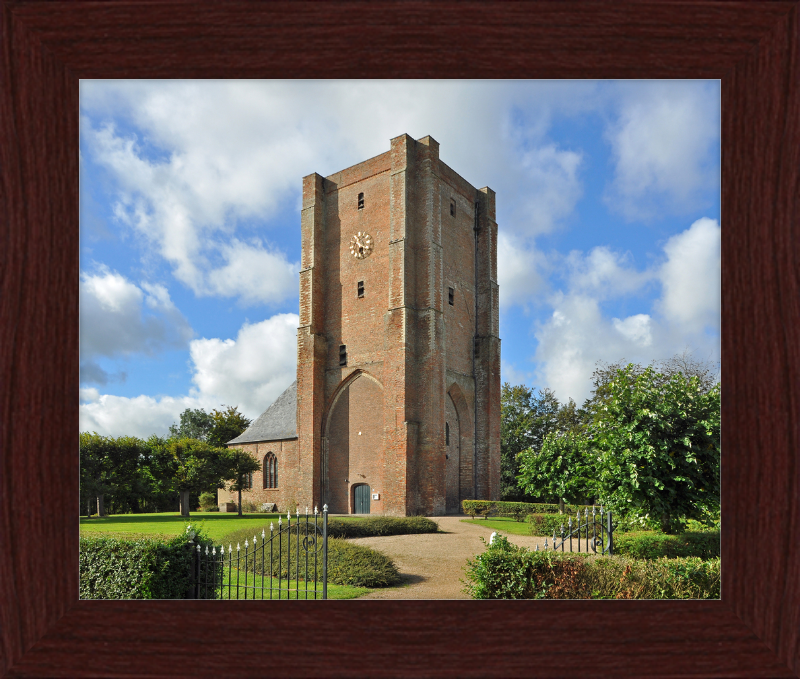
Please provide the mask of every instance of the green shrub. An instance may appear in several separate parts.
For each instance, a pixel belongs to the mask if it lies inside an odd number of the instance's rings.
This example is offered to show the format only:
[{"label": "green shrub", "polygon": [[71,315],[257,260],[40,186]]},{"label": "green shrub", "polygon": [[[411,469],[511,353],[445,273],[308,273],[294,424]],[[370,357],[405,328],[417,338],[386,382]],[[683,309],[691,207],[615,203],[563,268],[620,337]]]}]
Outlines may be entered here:
[{"label": "green shrub", "polygon": [[[390,558],[376,550],[329,536],[328,547],[328,583],[366,587],[383,587],[393,585],[400,581],[399,572]],[[295,577],[296,569],[298,524],[293,523],[290,534],[282,533],[280,547],[274,538],[270,564],[270,549],[268,544],[263,555],[259,547],[253,560],[248,562],[246,571],[267,575],[271,572],[274,577]],[[245,539],[251,544],[254,533],[258,536],[258,544],[261,544],[260,531],[249,528],[231,533],[222,540],[223,545],[241,545],[240,555],[244,555]],[[303,546],[303,538],[305,534],[305,525],[303,521],[299,524],[300,534],[300,553],[303,560],[300,566],[300,578],[304,576],[305,564]],[[318,578],[321,579],[323,557],[320,539],[317,555]],[[313,579],[314,553],[310,551],[308,577]],[[265,534],[269,536],[268,527]]]},{"label": "green shrub", "polygon": [[79,597],[84,599],[184,599],[190,586],[191,551],[198,543],[203,547],[211,543],[197,533],[194,537],[194,543],[187,545],[187,536],[183,534],[172,538],[146,537],[131,538],[115,537],[81,537],[79,545]]},{"label": "green shrub", "polygon": [[720,589],[720,559],[703,560],[695,557],[649,561],[638,561],[619,556],[601,557],[546,551],[533,551],[514,546],[501,535],[481,554],[466,563],[467,580],[465,590],[475,599],[576,599],[591,598],[614,599],[719,599]]},{"label": "green shrub", "polygon": [[349,538],[431,533],[437,532],[439,527],[436,522],[428,518],[420,516],[408,517],[385,517],[379,516],[356,521],[333,519],[328,519],[328,535],[337,538]]},{"label": "green shrub", "polygon": [[720,554],[720,536],[718,532],[687,532],[675,535],[670,535],[654,532],[634,532],[614,536],[614,552],[619,555],[651,560],[663,557],[671,559],[685,557],[697,557],[703,559],[719,558]]},{"label": "green shrub", "polygon": [[199,506],[201,511],[210,511],[212,507],[217,508],[218,511],[217,498],[217,494],[214,492],[205,492],[200,494],[199,499]]}]

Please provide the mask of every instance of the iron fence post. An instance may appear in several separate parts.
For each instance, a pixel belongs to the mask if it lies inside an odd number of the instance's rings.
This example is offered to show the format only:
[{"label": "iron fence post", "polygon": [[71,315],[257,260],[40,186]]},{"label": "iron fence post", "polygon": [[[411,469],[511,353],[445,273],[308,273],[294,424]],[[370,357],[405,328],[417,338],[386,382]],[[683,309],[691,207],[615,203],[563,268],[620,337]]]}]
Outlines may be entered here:
[{"label": "iron fence post", "polygon": [[327,503],[323,507],[323,587],[322,598],[327,600],[327,568],[328,546],[327,532],[328,510]]},{"label": "iron fence post", "polygon": [[607,522],[608,544],[608,554],[613,556],[613,539],[612,535],[613,531],[612,526],[612,512],[609,510],[607,514]]}]

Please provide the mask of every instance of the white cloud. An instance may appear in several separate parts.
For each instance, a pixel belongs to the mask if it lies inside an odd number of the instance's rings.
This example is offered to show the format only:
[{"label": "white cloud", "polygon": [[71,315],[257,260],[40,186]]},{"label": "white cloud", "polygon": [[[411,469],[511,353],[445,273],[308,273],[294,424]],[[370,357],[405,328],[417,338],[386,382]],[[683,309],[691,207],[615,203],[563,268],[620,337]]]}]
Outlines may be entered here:
[{"label": "white cloud", "polygon": [[186,346],[193,333],[192,328],[172,302],[165,287],[158,284],[142,283],[140,288],[120,274],[101,266],[96,274],[81,272],[80,295],[80,330],[81,382],[104,384],[111,378],[97,363],[99,356],[114,358],[138,354],[153,355],[164,348]]},{"label": "white cloud", "polygon": [[178,421],[181,413],[187,408],[202,408],[208,411],[225,405],[238,406],[240,412],[253,419],[262,413],[296,378],[296,332],[300,318],[295,314],[278,314],[261,322],[242,325],[235,339],[204,338],[191,341],[190,347],[194,386],[187,395],[174,397],[141,395],[133,398],[101,394],[94,388],[81,390],[80,429],[113,436],[129,435],[146,437],[152,434],[166,435],[170,425]]},{"label": "white cloud", "polygon": [[499,231],[497,247],[498,267],[498,280],[501,310],[505,312],[510,306],[515,305],[525,306],[528,302],[542,293],[545,287],[544,273],[548,267],[546,257],[533,246],[526,246],[525,243],[507,234],[503,231]]},{"label": "white cloud", "polygon": [[[538,344],[535,355],[540,383],[553,389],[561,401],[571,397],[580,403],[589,396],[592,388],[590,377],[598,361],[611,362],[623,360],[645,364],[671,357],[687,346],[715,361],[719,356],[720,272],[720,228],[715,220],[704,218],[695,222],[686,230],[670,238],[664,246],[664,261],[640,272],[629,266],[625,257],[606,248],[596,248],[584,257],[578,252],[572,252],[567,259],[570,273],[567,292],[556,293],[550,300],[553,310],[551,317],[537,327],[535,334]],[[642,301],[643,311],[623,318],[611,317],[603,313],[600,302],[638,295],[652,282],[661,282],[661,296],[650,302]]]},{"label": "white cloud", "polygon": [[283,253],[266,249],[256,240],[251,246],[235,239],[229,244],[220,244],[219,249],[226,262],[224,266],[210,272],[208,279],[208,287],[224,297],[240,296],[244,303],[254,303],[287,298],[297,291],[299,263],[289,263]]},{"label": "white cloud", "polygon": [[721,302],[721,229],[716,220],[703,218],[694,222],[689,229],[670,238],[664,247],[664,251],[668,258],[659,272],[663,287],[663,294],[658,308],[666,318],[693,333],[701,332],[707,327],[719,330]]},{"label": "white cloud", "polygon": [[193,380],[201,394],[214,397],[224,403],[239,405],[241,411],[253,417],[261,413],[296,377],[297,329],[300,317],[296,314],[279,314],[259,323],[243,325],[235,339],[198,339],[191,342],[190,352],[194,367]]},{"label": "white cloud", "polygon": [[613,179],[607,197],[609,204],[630,219],[649,219],[666,209],[679,215],[705,205],[702,198],[719,185],[719,165],[716,150],[719,139],[719,102],[718,87],[706,83],[677,81],[654,83],[629,83],[620,88],[623,102],[617,120],[609,126],[606,136],[611,145],[615,163]]},{"label": "white cloud", "polygon": [[605,246],[599,246],[592,249],[587,257],[578,251],[572,251],[565,260],[569,271],[569,287],[574,291],[587,292],[600,299],[605,299],[623,294],[629,294],[640,290],[652,277],[652,273],[646,271],[640,272],[633,267],[630,256],[626,253],[618,253]]}]

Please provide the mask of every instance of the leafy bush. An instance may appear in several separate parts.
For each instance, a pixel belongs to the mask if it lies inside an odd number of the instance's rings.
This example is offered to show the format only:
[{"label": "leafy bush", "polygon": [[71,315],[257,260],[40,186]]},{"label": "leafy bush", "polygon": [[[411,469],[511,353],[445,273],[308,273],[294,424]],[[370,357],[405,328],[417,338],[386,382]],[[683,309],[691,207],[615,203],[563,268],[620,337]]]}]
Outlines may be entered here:
[{"label": "leafy bush", "polygon": [[256,505],[256,503],[251,500],[242,500],[242,512],[247,513],[255,513],[260,511],[260,507]]},{"label": "leafy bush", "polygon": [[[190,586],[191,552],[199,542],[202,548],[210,542],[198,534],[194,534],[194,544],[187,544],[187,535],[183,534],[172,538],[154,537],[139,537],[132,539],[120,537],[80,537],[79,570],[80,577],[79,596],[84,599],[184,599]],[[206,577],[203,571],[201,578]]]},{"label": "leafy bush", "polygon": [[[375,550],[340,539],[329,537],[328,546],[328,583],[366,587],[383,587],[393,585],[400,581],[399,572],[390,558]],[[251,550],[246,570],[252,573],[294,578],[296,574],[298,546],[297,530],[300,529],[300,555],[304,559],[303,542],[305,535],[305,523],[292,524],[291,533],[283,532],[279,538],[275,537],[271,552],[268,544],[263,554],[260,548],[261,542],[260,531],[256,531],[259,547],[254,556]],[[249,528],[230,533],[221,543],[242,546],[240,553],[243,557],[245,540],[252,542],[254,529]],[[322,543],[319,539],[316,556],[317,576],[321,580],[323,560]],[[314,551],[309,553],[309,579],[314,579]],[[304,561],[300,564],[300,578],[304,577],[305,565]],[[311,533],[314,525],[309,525]],[[244,563],[240,570],[245,570]],[[265,534],[269,536],[268,529]]]},{"label": "leafy bush", "polygon": [[217,496],[215,492],[202,492],[199,497],[199,505],[201,511],[210,511],[212,507],[217,508],[218,511]]},{"label": "leafy bush", "polygon": [[693,557],[704,559],[718,558],[720,554],[720,536],[718,532],[687,532],[675,535],[652,532],[633,532],[614,537],[614,552],[619,555],[629,556],[638,559],[647,559]]},{"label": "leafy bush", "polygon": [[497,536],[482,554],[467,562],[466,571],[468,580],[465,589],[474,599],[567,599],[590,598],[615,599],[714,599],[720,595],[720,559],[703,560],[696,557],[639,561],[620,556],[600,557],[544,551],[532,551],[515,546],[502,536]]},{"label": "leafy bush", "polygon": [[406,517],[385,517],[381,516],[355,521],[328,519],[328,535],[337,538],[349,538],[383,536],[428,533],[434,533],[438,531],[439,527],[435,521],[422,516]]}]

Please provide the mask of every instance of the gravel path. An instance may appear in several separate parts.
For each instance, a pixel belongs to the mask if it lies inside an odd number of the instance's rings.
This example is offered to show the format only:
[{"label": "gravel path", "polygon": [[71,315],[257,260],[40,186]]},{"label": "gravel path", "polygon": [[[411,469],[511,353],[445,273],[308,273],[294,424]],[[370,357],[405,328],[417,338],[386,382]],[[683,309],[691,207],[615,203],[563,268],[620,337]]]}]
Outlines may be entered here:
[{"label": "gravel path", "polygon": [[[358,599],[470,599],[469,595],[463,591],[464,584],[460,581],[466,579],[464,567],[469,559],[484,551],[485,546],[480,537],[488,541],[493,529],[461,522],[464,516],[430,517],[439,524],[442,533],[361,538],[356,538],[352,541],[378,550],[390,557],[399,570],[405,584],[395,587],[375,590]],[[543,545],[545,538],[515,535],[503,533],[512,543],[533,549],[537,543]]]}]

